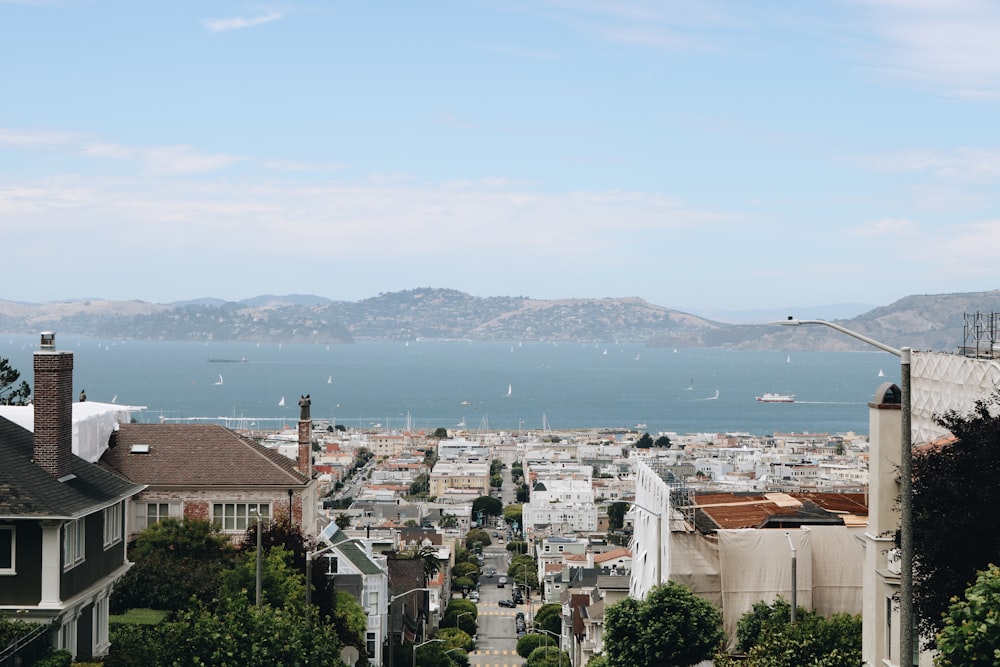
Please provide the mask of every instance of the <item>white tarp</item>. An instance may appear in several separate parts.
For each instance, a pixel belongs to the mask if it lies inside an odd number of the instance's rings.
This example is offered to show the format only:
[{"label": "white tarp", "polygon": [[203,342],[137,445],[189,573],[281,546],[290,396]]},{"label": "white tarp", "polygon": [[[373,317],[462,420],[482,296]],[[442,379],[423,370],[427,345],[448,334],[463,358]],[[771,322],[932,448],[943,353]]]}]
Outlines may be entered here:
[{"label": "white tarp", "polygon": [[[91,463],[97,462],[107,448],[111,435],[118,427],[119,423],[128,422],[131,417],[131,412],[144,410],[144,406],[130,406],[108,403],[88,401],[72,403],[73,432],[72,437],[72,452]],[[0,406],[0,416],[32,432],[34,427],[34,406]]]}]

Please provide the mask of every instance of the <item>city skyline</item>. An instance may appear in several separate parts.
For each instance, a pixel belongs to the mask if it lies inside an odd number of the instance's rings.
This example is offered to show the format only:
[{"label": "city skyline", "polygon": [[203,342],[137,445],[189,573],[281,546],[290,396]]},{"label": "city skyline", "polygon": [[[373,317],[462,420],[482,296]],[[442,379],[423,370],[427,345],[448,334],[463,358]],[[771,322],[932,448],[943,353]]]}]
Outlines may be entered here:
[{"label": "city skyline", "polygon": [[638,296],[658,305],[699,313],[830,304],[888,304],[906,295],[987,291],[998,286],[1000,149],[991,136],[1000,90],[1000,7],[980,1],[863,0],[794,5],[724,2],[562,1],[355,5],[288,3],[148,3],[0,0],[0,39],[5,57],[5,104],[0,107],[0,218],[10,278],[3,299],[32,302],[80,298],[135,299],[165,303],[209,296],[237,300],[259,294],[305,293],[352,301],[420,286],[452,288],[477,296],[520,295],[543,299]]}]

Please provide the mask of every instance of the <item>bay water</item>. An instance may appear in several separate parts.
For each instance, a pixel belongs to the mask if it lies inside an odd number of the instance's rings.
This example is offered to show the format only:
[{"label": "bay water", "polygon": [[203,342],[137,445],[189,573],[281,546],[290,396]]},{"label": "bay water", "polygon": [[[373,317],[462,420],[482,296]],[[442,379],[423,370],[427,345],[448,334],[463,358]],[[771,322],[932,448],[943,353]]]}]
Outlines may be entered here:
[{"label": "bay water", "polygon": [[[312,418],[355,427],[401,430],[408,424],[415,429],[519,430],[524,429],[621,428],[680,433],[746,432],[758,435],[780,432],[843,433],[868,431],[868,404],[881,382],[899,382],[899,360],[883,352],[804,352],[650,348],[640,344],[608,345],[533,342],[487,343],[421,341],[338,345],[231,342],[168,342],[105,340],[57,335],[57,349],[74,351],[74,396],[84,389],[90,400],[146,407],[132,416],[139,422],[205,420],[246,428],[292,428],[299,417],[298,397],[310,394]],[[38,336],[0,336],[0,353],[32,384],[32,354],[37,348]],[[796,395],[795,403],[759,403],[755,397],[770,392]]]}]

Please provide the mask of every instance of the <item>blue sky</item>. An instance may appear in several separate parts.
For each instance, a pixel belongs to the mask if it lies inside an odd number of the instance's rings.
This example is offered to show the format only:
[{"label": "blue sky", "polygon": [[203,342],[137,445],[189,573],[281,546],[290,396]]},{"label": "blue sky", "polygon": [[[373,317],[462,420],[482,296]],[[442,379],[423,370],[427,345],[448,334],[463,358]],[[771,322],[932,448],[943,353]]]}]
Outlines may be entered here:
[{"label": "blue sky", "polygon": [[862,0],[815,2],[580,0],[501,0],[269,3],[0,0],[0,228],[7,279],[0,298],[19,301],[101,298],[165,302],[209,296],[233,300],[263,294],[308,293],[352,301],[388,292],[427,286],[455,288],[477,296],[522,295],[541,299],[638,296],[659,305],[700,312],[854,303],[884,305],[907,295],[1000,289],[1000,3],[970,0]]}]

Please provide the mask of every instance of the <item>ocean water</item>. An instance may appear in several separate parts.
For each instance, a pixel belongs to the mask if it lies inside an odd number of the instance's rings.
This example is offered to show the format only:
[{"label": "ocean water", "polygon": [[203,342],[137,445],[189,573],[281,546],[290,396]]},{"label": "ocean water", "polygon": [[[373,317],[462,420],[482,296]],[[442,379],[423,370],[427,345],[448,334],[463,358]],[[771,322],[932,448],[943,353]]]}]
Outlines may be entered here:
[{"label": "ocean water", "polygon": [[[232,426],[269,428],[293,425],[299,416],[299,395],[310,394],[312,417],[352,427],[421,428],[516,430],[604,427],[637,428],[653,433],[747,432],[759,435],[776,432],[868,433],[868,402],[883,381],[899,382],[899,360],[884,352],[796,352],[650,348],[640,345],[426,342],[333,345],[116,341],[57,336],[57,349],[74,351],[74,395],[85,389],[88,399],[146,407],[134,416],[140,422],[223,419]],[[37,348],[38,336],[0,336],[0,357],[6,357],[32,383],[32,354]],[[754,398],[766,392],[795,394],[795,404],[762,404]]]}]

